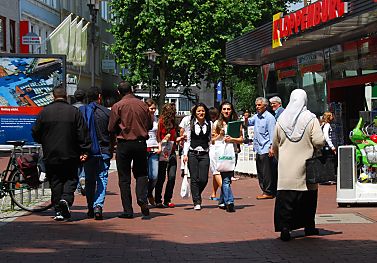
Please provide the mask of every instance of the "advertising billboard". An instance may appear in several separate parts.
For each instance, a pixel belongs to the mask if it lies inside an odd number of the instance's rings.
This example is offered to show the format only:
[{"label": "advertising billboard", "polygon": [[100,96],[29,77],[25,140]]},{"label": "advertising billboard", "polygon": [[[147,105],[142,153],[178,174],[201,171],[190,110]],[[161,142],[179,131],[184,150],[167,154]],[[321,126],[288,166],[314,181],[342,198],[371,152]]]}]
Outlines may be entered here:
[{"label": "advertising billboard", "polygon": [[65,56],[28,54],[20,55],[0,53],[0,145],[6,145],[6,141],[11,140],[26,140],[28,144],[33,144],[33,140],[31,134],[31,128],[35,121],[37,115],[43,106],[50,104],[53,100],[52,89],[61,84],[65,85]]}]

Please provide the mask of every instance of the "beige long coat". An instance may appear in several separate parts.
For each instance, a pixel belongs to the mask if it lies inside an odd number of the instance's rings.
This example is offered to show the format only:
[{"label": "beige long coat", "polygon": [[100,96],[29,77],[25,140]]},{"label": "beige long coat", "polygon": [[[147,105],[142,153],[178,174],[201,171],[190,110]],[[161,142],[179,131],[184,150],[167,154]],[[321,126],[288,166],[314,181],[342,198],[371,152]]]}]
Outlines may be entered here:
[{"label": "beige long coat", "polygon": [[274,151],[277,155],[278,161],[278,177],[277,190],[289,190],[304,191],[317,189],[318,185],[306,185],[306,178],[305,161],[313,156],[314,148],[321,148],[325,143],[325,139],[320,127],[319,122],[315,117],[308,124],[300,141],[296,142],[291,142],[286,136],[284,132],[278,123],[275,127],[273,142],[273,147]]}]

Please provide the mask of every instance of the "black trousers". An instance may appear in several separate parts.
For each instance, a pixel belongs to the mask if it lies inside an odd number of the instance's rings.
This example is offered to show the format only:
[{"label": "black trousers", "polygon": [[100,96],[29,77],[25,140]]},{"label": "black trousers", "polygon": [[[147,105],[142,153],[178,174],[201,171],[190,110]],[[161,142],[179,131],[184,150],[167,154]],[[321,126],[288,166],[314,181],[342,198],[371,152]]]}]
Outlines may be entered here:
[{"label": "black trousers", "polygon": [[170,203],[172,198],[175,184],[177,165],[177,161],[175,153],[175,151],[169,158],[168,162],[164,161],[160,161],[159,163],[158,174],[157,182],[155,188],[155,201],[158,205],[158,203],[162,203],[162,191],[166,176],[167,173],[168,177],[167,183],[165,189],[164,199],[164,203],[166,204]]},{"label": "black trousers", "polygon": [[283,190],[279,190],[276,197],[275,204],[274,220],[275,228],[276,232],[282,231],[283,228],[288,228],[289,230],[293,230],[301,228],[315,228],[315,216],[317,205],[318,194],[318,190],[305,191]]},{"label": "black trousers", "polygon": [[196,154],[189,151],[188,158],[188,168],[190,173],[191,187],[192,198],[194,205],[201,204],[202,200],[201,195],[207,184],[208,180],[208,174],[210,162],[209,155],[208,153],[200,154]]},{"label": "black trousers", "polygon": [[116,159],[119,181],[119,186],[121,194],[121,199],[124,212],[129,214],[133,214],[132,202],[131,187],[131,162],[133,161],[132,171],[135,179],[136,179],[136,192],[137,202],[140,206],[147,203],[148,180],[147,171],[148,164],[147,161],[147,149],[145,140],[137,141],[129,141],[119,140],[116,153]]},{"label": "black trousers", "polygon": [[79,165],[76,161],[67,161],[60,164],[46,164],[46,174],[49,180],[51,188],[52,194],[51,199],[56,211],[60,210],[58,204],[60,200],[64,200],[68,202],[69,206],[72,206],[74,199],[74,193],[77,187],[78,180],[78,176],[77,172]]},{"label": "black trousers", "polygon": [[267,152],[266,154],[256,154],[256,162],[257,174],[260,187],[263,192],[264,193],[270,195],[276,195],[277,183],[277,163],[278,162],[274,161],[274,157],[269,157]]}]

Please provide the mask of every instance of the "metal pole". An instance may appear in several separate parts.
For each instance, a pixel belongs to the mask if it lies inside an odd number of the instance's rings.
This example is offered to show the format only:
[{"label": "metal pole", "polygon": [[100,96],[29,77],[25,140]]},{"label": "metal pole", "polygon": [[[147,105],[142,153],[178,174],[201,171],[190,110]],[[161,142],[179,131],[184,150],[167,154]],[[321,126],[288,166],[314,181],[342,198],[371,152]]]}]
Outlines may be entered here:
[{"label": "metal pole", "polygon": [[91,86],[94,87],[95,85],[95,65],[96,61],[95,56],[95,35],[96,31],[95,27],[96,23],[96,16],[97,16],[95,8],[94,10],[94,5],[93,8],[91,5],[90,9],[91,19],[92,24],[91,25]]},{"label": "metal pole", "polygon": [[152,85],[153,81],[153,61],[151,60],[149,61],[150,71],[150,81],[149,92],[149,96],[152,100],[153,93],[153,89]]},{"label": "metal pole", "polygon": [[[94,87],[95,85],[95,51],[94,36],[92,32],[92,36],[91,51],[91,59],[92,57],[91,66],[91,87]],[[92,27],[94,28],[94,26],[92,23]]]}]

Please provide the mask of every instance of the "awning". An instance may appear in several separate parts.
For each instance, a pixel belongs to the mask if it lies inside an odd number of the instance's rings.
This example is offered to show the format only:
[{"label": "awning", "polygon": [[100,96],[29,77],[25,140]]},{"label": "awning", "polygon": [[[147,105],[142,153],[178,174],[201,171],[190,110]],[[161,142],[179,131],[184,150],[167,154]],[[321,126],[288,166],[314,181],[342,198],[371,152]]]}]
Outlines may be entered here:
[{"label": "awning", "polygon": [[226,44],[226,58],[228,63],[240,65],[261,65],[303,54],[328,47],[365,36],[377,32],[377,3],[370,0],[354,0],[349,2],[351,7],[350,12],[345,16],[334,21],[307,31],[299,35],[294,36],[283,42],[282,47],[272,48],[272,22],[269,23],[231,41]]}]

